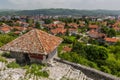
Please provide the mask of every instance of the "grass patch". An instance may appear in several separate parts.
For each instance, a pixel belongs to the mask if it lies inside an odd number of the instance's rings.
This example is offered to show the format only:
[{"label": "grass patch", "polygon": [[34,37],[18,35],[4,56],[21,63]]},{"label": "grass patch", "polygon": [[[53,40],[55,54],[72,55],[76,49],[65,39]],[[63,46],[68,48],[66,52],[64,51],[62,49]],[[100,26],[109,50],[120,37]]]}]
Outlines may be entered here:
[{"label": "grass patch", "polygon": [[99,71],[99,68],[96,63],[93,62],[88,60],[76,53],[70,52],[69,53],[65,53],[59,54],[59,57],[62,59],[68,60],[68,61],[81,64],[87,66],[98,69]]},{"label": "grass patch", "polygon": [[38,77],[47,77],[45,78],[49,77],[49,75],[47,71],[41,71],[44,66],[39,64],[33,64],[30,66],[26,66],[27,72],[26,70],[26,74],[34,75]]},{"label": "grass patch", "polygon": [[21,66],[15,62],[12,62],[6,65],[8,66],[6,67],[11,68],[19,68]]},{"label": "grass patch", "polygon": [[76,37],[74,36],[66,36],[72,41],[76,40]]},{"label": "grass patch", "polygon": [[0,56],[0,62],[3,62],[7,63],[7,61],[4,57]]}]

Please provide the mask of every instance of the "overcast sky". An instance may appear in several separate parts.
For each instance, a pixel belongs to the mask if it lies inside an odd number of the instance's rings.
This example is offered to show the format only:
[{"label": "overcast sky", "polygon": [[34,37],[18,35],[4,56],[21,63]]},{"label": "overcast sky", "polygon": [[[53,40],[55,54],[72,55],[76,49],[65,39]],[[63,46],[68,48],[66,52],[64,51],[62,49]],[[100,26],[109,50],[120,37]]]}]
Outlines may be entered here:
[{"label": "overcast sky", "polygon": [[103,9],[116,10],[120,10],[120,0],[0,0],[0,9],[35,9],[50,8],[62,8],[77,9],[91,9],[89,10],[96,9]]}]

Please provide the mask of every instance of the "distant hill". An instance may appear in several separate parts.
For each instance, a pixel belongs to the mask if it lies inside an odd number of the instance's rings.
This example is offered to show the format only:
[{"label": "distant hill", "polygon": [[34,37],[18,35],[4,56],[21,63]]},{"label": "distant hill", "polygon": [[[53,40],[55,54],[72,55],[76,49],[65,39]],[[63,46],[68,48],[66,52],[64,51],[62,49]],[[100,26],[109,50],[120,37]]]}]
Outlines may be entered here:
[{"label": "distant hill", "polygon": [[50,15],[80,15],[85,16],[89,15],[87,16],[92,15],[120,15],[120,11],[118,10],[83,10],[69,9],[38,9],[36,10],[18,10],[20,11],[16,10],[18,11],[12,10],[7,10],[3,11],[5,10],[1,11],[0,9],[0,15],[35,15],[39,14]]}]

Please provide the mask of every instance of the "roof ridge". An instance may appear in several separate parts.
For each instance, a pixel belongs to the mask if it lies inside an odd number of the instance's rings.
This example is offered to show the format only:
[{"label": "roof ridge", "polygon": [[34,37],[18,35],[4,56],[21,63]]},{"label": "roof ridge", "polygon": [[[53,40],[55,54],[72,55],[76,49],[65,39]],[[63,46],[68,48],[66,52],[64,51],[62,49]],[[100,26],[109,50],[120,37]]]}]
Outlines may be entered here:
[{"label": "roof ridge", "polygon": [[[12,51],[26,53],[31,54],[29,53],[35,54],[33,53],[38,54],[46,55],[50,53],[61,43],[62,39],[58,37],[56,37],[41,30],[34,29],[25,34],[21,36],[20,36],[14,40],[1,47],[0,48],[1,50],[6,51]],[[49,36],[50,35],[52,36]]]},{"label": "roof ridge", "polygon": [[41,42],[40,38],[38,34],[38,30],[36,28],[35,31],[37,38],[39,42],[39,45],[41,45],[43,49],[43,52],[47,53],[46,52],[46,51],[42,43]]}]

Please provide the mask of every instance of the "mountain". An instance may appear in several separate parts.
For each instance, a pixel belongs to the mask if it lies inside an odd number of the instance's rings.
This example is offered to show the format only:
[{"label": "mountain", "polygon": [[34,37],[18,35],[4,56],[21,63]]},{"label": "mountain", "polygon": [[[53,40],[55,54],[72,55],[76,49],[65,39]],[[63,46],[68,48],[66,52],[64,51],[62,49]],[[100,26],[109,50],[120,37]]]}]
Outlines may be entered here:
[{"label": "mountain", "polygon": [[0,9],[0,15],[35,15],[39,14],[50,15],[78,15],[85,16],[89,16],[92,15],[90,16],[95,15],[93,16],[98,15],[120,15],[120,11],[118,10],[83,10],[69,9],[37,9],[35,10],[3,10],[1,11]]}]

